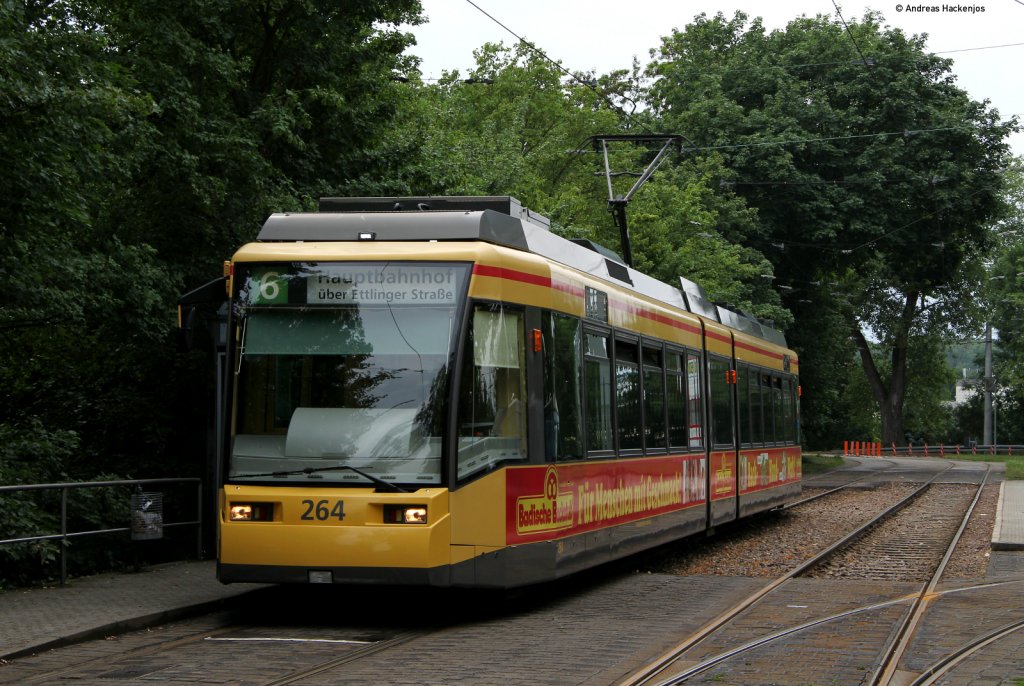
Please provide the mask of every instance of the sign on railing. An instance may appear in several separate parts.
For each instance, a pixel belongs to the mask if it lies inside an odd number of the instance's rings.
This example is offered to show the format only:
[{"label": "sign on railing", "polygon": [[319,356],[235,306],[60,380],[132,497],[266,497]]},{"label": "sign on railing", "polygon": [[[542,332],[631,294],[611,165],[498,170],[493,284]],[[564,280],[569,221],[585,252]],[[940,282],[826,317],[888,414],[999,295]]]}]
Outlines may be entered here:
[{"label": "sign on railing", "polygon": [[132,540],[148,540],[161,539],[163,535],[163,494],[158,492],[143,492],[140,487],[131,497],[131,536]]}]

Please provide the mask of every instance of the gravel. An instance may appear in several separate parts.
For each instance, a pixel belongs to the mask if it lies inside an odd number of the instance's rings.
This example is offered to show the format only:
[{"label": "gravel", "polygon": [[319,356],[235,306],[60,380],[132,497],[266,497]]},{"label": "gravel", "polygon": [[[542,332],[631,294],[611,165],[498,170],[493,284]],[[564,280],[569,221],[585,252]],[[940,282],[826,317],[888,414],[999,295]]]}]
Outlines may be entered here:
[{"label": "gravel", "polygon": [[[828,545],[836,541],[912,491],[914,487],[906,484],[885,484],[869,488],[851,488],[791,509],[766,513],[762,516],[721,529],[712,537],[687,539],[658,550],[640,560],[639,572],[664,573],[684,576],[701,575],[741,576],[775,578],[783,575]],[[987,566],[999,486],[987,486],[961,541],[946,569],[945,578],[984,578]],[[804,496],[815,494],[815,489],[805,489]]]},{"label": "gravel", "polygon": [[985,578],[990,557],[992,536],[995,523],[1000,486],[998,484],[985,486],[966,529],[944,572],[943,579]]}]

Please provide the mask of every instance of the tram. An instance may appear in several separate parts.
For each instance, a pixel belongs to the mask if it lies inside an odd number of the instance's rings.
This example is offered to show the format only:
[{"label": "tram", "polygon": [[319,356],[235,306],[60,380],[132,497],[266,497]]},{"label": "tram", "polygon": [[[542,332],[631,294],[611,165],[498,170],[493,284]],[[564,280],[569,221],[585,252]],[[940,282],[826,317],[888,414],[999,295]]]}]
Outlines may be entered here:
[{"label": "tram", "polygon": [[801,492],[797,358],[780,333],[749,317],[713,304],[698,286],[684,278],[674,287],[625,266],[615,254],[589,241],[569,241],[550,232],[548,221],[510,197],[422,197],[418,198],[323,198],[318,212],[273,214],[253,242],[240,248],[226,265],[221,287],[229,306],[219,500],[218,577],[222,582],[367,583],[506,588],[548,581],[784,504]]}]

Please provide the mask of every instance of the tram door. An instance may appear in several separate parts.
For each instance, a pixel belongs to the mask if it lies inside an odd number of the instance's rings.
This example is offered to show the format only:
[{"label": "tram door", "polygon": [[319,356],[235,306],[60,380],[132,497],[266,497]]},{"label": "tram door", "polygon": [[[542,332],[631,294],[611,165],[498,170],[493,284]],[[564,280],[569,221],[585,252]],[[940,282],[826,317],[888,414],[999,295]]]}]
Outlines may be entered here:
[{"label": "tram door", "polygon": [[735,404],[736,374],[730,357],[708,353],[708,373],[709,485],[709,524],[713,527],[736,519],[738,511],[738,470],[737,433],[735,423]]}]

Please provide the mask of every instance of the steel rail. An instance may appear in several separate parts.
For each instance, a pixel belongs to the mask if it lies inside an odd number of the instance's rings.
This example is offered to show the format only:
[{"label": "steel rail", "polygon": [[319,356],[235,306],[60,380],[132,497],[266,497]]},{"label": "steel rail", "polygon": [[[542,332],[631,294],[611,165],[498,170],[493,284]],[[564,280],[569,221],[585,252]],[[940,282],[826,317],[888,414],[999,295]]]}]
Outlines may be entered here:
[{"label": "steel rail", "polygon": [[[925,492],[938,478],[954,467],[950,464],[912,492],[870,520],[801,563],[790,571],[769,583],[707,623],[685,640],[654,660],[651,664],[621,681],[618,686],[636,686],[652,683],[654,678],[665,672],[686,652],[725,626],[739,615],[786,583],[824,561],[843,548],[864,535],[875,525],[904,508]],[[727,656],[715,656],[709,660],[698,663],[665,681],[658,682],[659,686],[680,683],[688,678],[706,670],[724,660]],[[729,658],[736,652],[730,651]],[[754,646],[748,645],[746,649]]]},{"label": "steel rail", "polygon": [[953,670],[959,664],[990,645],[1024,628],[1024,619],[1004,626],[969,643],[941,660],[923,672],[911,682],[908,686],[930,686]]},{"label": "steel rail", "polygon": [[949,545],[942,559],[929,580],[918,594],[910,611],[901,624],[893,641],[886,650],[884,660],[872,675],[868,683],[874,686],[878,686],[892,682],[900,661],[905,654],[935,594],[935,590],[966,528],[991,474],[991,465],[988,465],[984,477],[978,487],[975,495]]},{"label": "steel rail", "polygon": [[[126,659],[143,657],[169,651],[179,647],[201,642],[212,636],[217,636],[226,633],[240,630],[239,625],[223,624],[189,635],[161,641],[155,644],[129,649],[116,656],[103,655],[69,666],[25,677],[21,683],[30,684],[51,684],[66,677],[70,677],[81,672],[98,663],[114,664]],[[99,679],[105,678],[99,675]]]},{"label": "steel rail", "polygon": [[356,650],[345,655],[322,663],[312,667],[296,671],[286,676],[266,682],[262,686],[284,686],[306,678],[329,671],[335,668],[375,654],[406,643],[425,635],[426,632],[410,631],[398,634],[390,638]]},{"label": "steel rail", "polygon": [[[812,495],[782,506],[778,510],[787,510],[809,503],[837,492],[841,491],[870,477],[880,474],[884,470],[873,470],[838,486],[826,490],[818,494]],[[895,466],[894,462],[888,461],[890,466]],[[807,480],[804,480],[804,485],[808,485]]]}]

